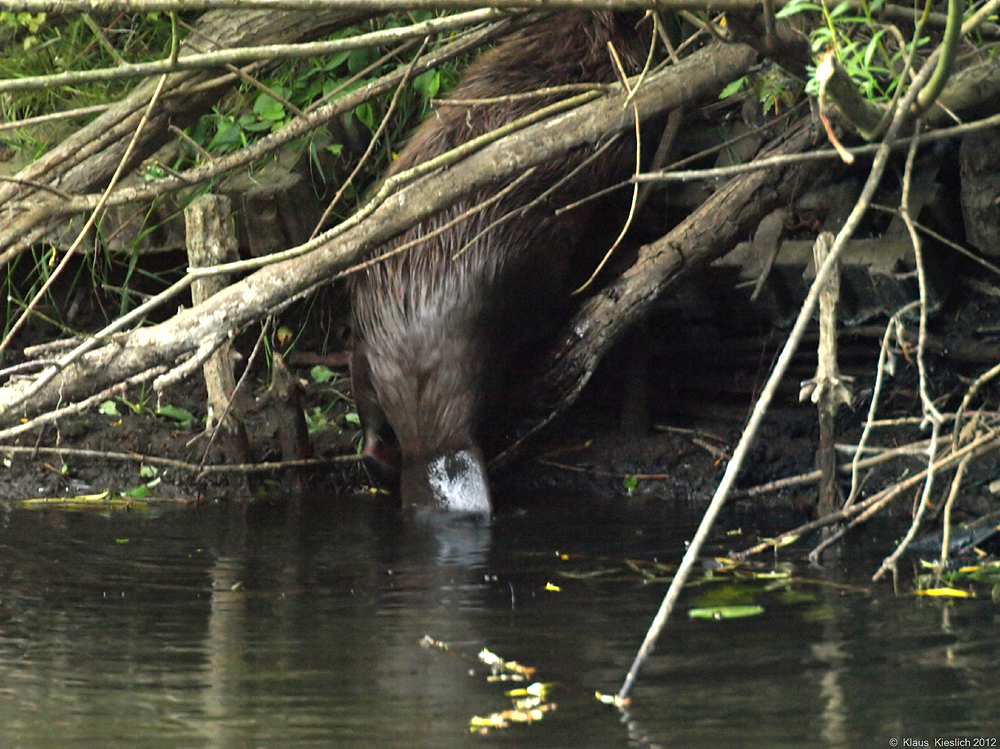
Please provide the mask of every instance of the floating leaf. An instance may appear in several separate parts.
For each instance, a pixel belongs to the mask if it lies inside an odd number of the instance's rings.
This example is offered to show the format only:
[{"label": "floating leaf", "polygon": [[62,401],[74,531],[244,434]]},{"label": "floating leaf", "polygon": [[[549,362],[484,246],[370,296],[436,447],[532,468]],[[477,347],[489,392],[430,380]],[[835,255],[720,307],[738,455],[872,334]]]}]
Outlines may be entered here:
[{"label": "floating leaf", "polygon": [[933,588],[915,591],[914,595],[920,595],[936,597],[947,597],[964,598],[975,597],[974,593],[958,589],[946,587],[940,588]]},{"label": "floating leaf", "polygon": [[757,605],[737,605],[733,606],[725,606],[713,607],[693,608],[689,610],[689,617],[695,619],[713,619],[717,620],[741,618],[759,615],[765,611],[764,607]]},{"label": "floating leaf", "polygon": [[753,578],[758,579],[783,579],[790,578],[791,576],[790,572],[782,571],[767,571],[763,572],[755,572],[751,573]]}]

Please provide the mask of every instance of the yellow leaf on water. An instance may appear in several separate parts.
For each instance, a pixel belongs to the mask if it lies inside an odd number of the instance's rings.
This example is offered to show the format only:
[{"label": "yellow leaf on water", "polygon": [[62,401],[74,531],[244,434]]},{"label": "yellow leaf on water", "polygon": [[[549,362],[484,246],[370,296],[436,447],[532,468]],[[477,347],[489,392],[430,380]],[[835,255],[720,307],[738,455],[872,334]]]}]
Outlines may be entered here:
[{"label": "yellow leaf on water", "polygon": [[975,594],[967,591],[946,587],[941,588],[936,588],[914,591],[914,595],[921,595],[939,597],[947,597],[966,598],[975,597]]}]

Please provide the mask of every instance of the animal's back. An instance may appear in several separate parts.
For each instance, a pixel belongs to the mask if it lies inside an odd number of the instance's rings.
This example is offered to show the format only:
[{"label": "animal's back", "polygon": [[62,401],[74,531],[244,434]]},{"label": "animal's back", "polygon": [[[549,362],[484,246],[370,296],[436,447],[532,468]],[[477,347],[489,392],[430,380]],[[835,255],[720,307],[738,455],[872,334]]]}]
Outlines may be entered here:
[{"label": "animal's back", "polygon": [[[593,160],[543,204],[509,218],[594,154],[590,148],[581,148],[541,166],[506,197],[455,226],[365,271],[356,281],[353,306],[355,349],[352,365],[355,393],[365,430],[366,453],[384,463],[402,460],[402,496],[405,504],[435,503],[467,509],[465,500],[441,495],[468,488],[440,490],[440,475],[460,475],[468,464],[484,476],[478,439],[482,419],[494,402],[510,352],[546,318],[555,318],[565,299],[563,284],[566,266],[585,223],[578,212],[554,219],[552,209],[621,179],[622,148],[614,149]],[[638,71],[645,56],[649,37],[633,28],[635,14],[573,11],[557,14],[517,32],[473,63],[449,98],[462,99],[496,98],[568,83],[615,81],[616,75],[606,43],[612,42],[629,75]],[[442,106],[416,130],[389,173],[405,170],[550,103],[553,98],[519,98],[482,106]],[[469,196],[402,235],[395,244],[420,239],[499,192],[499,186]],[[472,510],[490,511],[485,482],[471,501]]]}]

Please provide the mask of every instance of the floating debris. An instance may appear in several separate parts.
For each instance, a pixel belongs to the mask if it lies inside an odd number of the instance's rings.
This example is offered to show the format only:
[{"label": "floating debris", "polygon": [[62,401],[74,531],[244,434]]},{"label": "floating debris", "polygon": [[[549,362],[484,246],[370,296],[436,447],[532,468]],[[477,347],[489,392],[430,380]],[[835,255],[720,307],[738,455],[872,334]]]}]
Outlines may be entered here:
[{"label": "floating debris", "polygon": [[18,501],[14,504],[20,509],[47,509],[51,508],[69,511],[145,511],[149,509],[149,503],[131,498],[123,498],[111,494],[107,490],[98,494],[80,495],[69,497],[53,497],[31,498]]},{"label": "floating debris", "polygon": [[[505,695],[512,700],[512,709],[495,712],[486,716],[473,716],[470,720],[470,732],[485,734],[492,730],[509,728],[512,724],[530,724],[544,718],[547,713],[554,711],[557,707],[556,703],[547,701],[554,684],[536,682],[525,687],[508,690]],[[514,661],[507,661],[485,648],[478,655],[479,660],[490,667],[491,674],[486,681],[525,680],[535,672],[534,668],[524,666]]]},{"label": "floating debris", "polygon": [[532,676],[535,672],[534,668],[523,666],[515,661],[505,661],[495,654],[485,648],[478,655],[479,660],[490,667],[492,673],[487,681],[523,681]]},{"label": "floating debris", "polygon": [[447,651],[450,649],[448,645],[442,641],[436,640],[428,635],[425,634],[419,643],[422,648],[436,648],[443,651]]},{"label": "floating debris", "polygon": [[965,598],[975,597],[975,593],[959,589],[948,587],[941,587],[913,591],[915,595],[919,595],[935,597],[942,597]]}]

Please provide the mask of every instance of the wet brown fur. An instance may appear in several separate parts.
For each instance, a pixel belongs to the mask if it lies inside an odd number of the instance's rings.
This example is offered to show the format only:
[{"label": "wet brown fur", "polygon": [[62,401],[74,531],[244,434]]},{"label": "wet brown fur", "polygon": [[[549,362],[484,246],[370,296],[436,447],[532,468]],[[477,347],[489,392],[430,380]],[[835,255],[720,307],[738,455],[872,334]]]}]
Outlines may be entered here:
[{"label": "wet brown fur", "polygon": [[[553,219],[552,209],[621,179],[632,156],[628,147],[619,147],[596,159],[544,205],[485,233],[454,260],[454,254],[494,221],[532,200],[594,153],[592,148],[581,148],[543,166],[507,197],[443,234],[369,269],[356,280],[353,297],[355,347],[352,364],[355,394],[365,430],[366,453],[385,464],[401,459],[404,469],[444,452],[476,447],[481,419],[500,383],[510,348],[565,303],[565,270],[585,224],[580,212]],[[611,41],[630,75],[640,70],[649,46],[649,22],[636,31],[636,14],[572,11],[551,16],[512,35],[469,67],[450,99],[489,98],[563,84],[583,82],[613,82],[617,78],[606,44]],[[553,100],[533,99],[478,107],[442,106],[417,129],[391,169],[393,174],[440,154],[541,107]],[[397,242],[407,242],[428,233],[496,193],[499,187],[473,194],[404,234]]]}]

